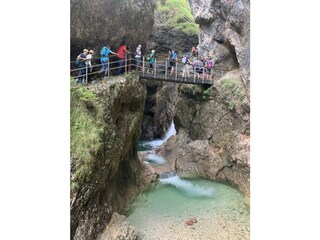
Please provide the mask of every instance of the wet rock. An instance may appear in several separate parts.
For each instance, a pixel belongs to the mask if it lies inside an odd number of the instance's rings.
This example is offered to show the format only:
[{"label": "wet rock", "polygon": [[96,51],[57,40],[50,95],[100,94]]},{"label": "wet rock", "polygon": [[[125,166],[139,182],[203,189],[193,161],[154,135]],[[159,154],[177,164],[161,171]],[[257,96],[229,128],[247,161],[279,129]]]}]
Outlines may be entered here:
[{"label": "wet rock", "polygon": [[103,232],[97,239],[98,240],[112,240],[121,239],[136,240],[137,238],[137,233],[135,228],[128,223],[126,217],[115,212],[115,214],[114,212],[110,221],[106,227]]},{"label": "wet rock", "polygon": [[185,222],[186,225],[190,226],[194,224],[195,223],[197,223],[197,219],[195,218],[191,218],[193,219],[190,219],[186,221]]},{"label": "wet rock", "polygon": [[147,97],[145,103],[144,117],[142,123],[141,128],[142,130],[141,139],[148,140],[162,138],[165,134],[169,128],[174,116],[175,108],[176,94],[177,96],[176,85],[173,83],[167,83],[156,81],[147,80],[146,83],[147,93]]}]

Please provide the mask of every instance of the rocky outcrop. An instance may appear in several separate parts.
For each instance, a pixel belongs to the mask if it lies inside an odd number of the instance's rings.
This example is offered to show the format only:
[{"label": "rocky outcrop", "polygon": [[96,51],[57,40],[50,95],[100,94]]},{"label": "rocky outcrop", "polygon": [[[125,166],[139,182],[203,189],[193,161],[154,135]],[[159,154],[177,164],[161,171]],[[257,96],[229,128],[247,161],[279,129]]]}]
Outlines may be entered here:
[{"label": "rocky outcrop", "polygon": [[198,86],[180,85],[179,90],[179,96],[176,107],[176,114],[174,118],[175,125],[178,133],[174,142],[170,141],[169,145],[164,147],[159,153],[170,159],[169,161],[175,161],[175,168],[179,176],[190,178],[202,177],[230,183],[238,188],[248,196],[250,195],[250,161],[249,157],[250,145],[250,124],[249,119],[250,111],[248,97],[241,81],[241,75],[239,70],[235,70],[225,75],[215,83],[215,85],[205,90]]},{"label": "rocky outcrop", "polygon": [[157,50],[155,52],[162,52],[166,53],[170,50],[175,49],[179,54],[181,53],[191,51],[192,46],[197,46],[199,41],[198,38],[198,33],[186,33],[180,29],[176,29],[172,26],[169,26],[167,23],[169,19],[169,14],[165,14],[158,10],[160,9],[155,8],[154,15],[154,23],[151,35],[151,39],[148,43],[148,48]]},{"label": "rocky outcrop", "polygon": [[200,55],[210,52],[210,54],[216,62],[216,67],[227,70],[232,70],[240,67],[243,82],[247,88],[249,88],[250,68],[250,0],[190,0],[191,5],[191,9],[196,21],[200,25],[199,44],[198,46]]},{"label": "rocky outcrop", "polygon": [[149,0],[94,0],[90,1],[82,0],[71,0],[70,4],[71,16],[70,15],[71,27],[70,31],[71,39],[71,58],[74,59],[84,48],[95,49],[96,51],[100,51],[101,47],[105,45],[110,44],[112,50],[117,52],[117,48],[121,45],[121,41],[126,40],[128,45],[128,49],[135,50],[136,46],[140,44],[145,47],[151,32],[153,25],[154,2]]},{"label": "rocky outcrop", "polygon": [[168,129],[173,119],[174,114],[175,110],[175,102],[177,93],[176,89],[176,85],[173,83],[167,83],[158,81],[146,80],[147,93],[147,97],[145,102],[145,106],[144,115],[141,127],[142,129],[141,139],[147,140],[159,138],[163,137]]},{"label": "rocky outcrop", "polygon": [[130,75],[130,80],[120,77],[90,86],[88,91],[85,87],[72,89],[71,98],[71,212],[71,239],[77,240],[82,239],[96,239],[103,231],[115,211],[121,212],[125,205],[137,192],[145,190],[157,176],[152,169],[138,160],[136,151],[141,132],[140,128],[142,120],[146,93],[146,88],[139,81],[136,76]]},{"label": "rocky outcrop", "polygon": [[113,213],[111,220],[97,240],[108,240],[121,239],[136,240],[137,238],[137,233],[134,227],[130,225],[129,224],[126,219],[126,217],[117,213]]}]

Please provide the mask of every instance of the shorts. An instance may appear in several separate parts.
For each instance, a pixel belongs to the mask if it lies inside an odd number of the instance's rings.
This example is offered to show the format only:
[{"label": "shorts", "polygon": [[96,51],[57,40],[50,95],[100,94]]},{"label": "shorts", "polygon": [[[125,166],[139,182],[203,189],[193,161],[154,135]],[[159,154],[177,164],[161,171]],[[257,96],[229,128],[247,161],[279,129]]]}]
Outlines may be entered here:
[{"label": "shorts", "polygon": [[170,65],[171,67],[175,67],[175,61],[170,61]]},{"label": "shorts", "polygon": [[207,69],[207,74],[211,74],[211,68],[209,69]]}]

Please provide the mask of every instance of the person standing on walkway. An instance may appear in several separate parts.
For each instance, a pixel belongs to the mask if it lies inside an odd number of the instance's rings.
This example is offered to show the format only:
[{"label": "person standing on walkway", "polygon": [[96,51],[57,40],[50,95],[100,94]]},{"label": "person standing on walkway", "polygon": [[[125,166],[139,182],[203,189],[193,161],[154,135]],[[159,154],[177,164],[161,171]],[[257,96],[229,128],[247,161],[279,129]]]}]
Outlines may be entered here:
[{"label": "person standing on walkway", "polygon": [[151,72],[153,73],[154,66],[155,60],[155,50],[152,50],[150,54],[150,58],[149,63]]},{"label": "person standing on walkway", "polygon": [[187,53],[183,59],[182,62],[184,64],[183,69],[182,77],[186,77],[190,78],[190,70],[193,63],[191,59],[190,60],[191,56],[190,53]]},{"label": "person standing on walkway", "polygon": [[170,51],[169,50],[169,54],[168,59],[170,63],[171,71],[170,76],[174,75],[173,74],[174,69],[176,65],[177,59],[177,55],[174,50]]},{"label": "person standing on walkway", "polygon": [[214,62],[211,58],[210,56],[206,61],[206,64],[205,64],[207,72],[206,70],[206,79],[207,81],[211,80],[212,73],[212,69],[214,65]]},{"label": "person standing on walkway", "polygon": [[192,57],[198,57],[198,52],[196,47],[194,46],[192,46],[192,50],[191,51]]},{"label": "person standing on walkway", "polygon": [[92,73],[93,68],[92,63],[94,55],[94,50],[90,50],[88,55],[86,57],[86,63],[85,61],[88,71],[88,84],[91,81],[92,77],[93,77],[91,73]]},{"label": "person standing on walkway", "polygon": [[136,55],[135,54],[136,64],[136,68],[139,72],[139,68],[141,65],[141,58],[142,58],[141,54],[141,50],[142,46],[140,45],[139,45],[138,46],[135,53]]},{"label": "person standing on walkway", "polygon": [[130,54],[130,53],[126,48],[126,44],[124,44],[119,47],[117,55],[118,55],[119,60],[119,64],[118,73],[119,75],[125,72],[125,63],[126,53]]},{"label": "person standing on walkway", "polygon": [[102,65],[101,69],[98,74],[102,73],[103,72],[104,72],[104,76],[107,76],[108,72],[109,54],[111,53],[116,55],[118,53],[116,53],[112,51],[111,50],[109,45],[105,46],[104,46],[100,52],[101,57],[100,62],[101,60],[101,65]]},{"label": "person standing on walkway", "polygon": [[77,79],[77,83],[84,83],[84,80],[83,82],[86,72],[86,59],[88,52],[88,50],[87,49],[83,49],[83,52],[77,56],[77,62],[79,62],[78,66],[79,70],[78,78]]}]

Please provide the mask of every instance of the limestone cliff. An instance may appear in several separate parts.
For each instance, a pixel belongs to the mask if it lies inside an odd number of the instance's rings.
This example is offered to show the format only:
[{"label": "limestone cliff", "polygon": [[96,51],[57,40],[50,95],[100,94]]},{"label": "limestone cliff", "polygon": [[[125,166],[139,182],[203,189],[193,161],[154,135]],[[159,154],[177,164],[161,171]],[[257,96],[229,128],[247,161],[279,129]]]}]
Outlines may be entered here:
[{"label": "limestone cliff", "polygon": [[71,24],[70,34],[71,40],[71,58],[74,59],[76,55],[82,52],[83,48],[95,49],[97,52],[104,45],[110,44],[112,50],[117,52],[117,48],[121,45],[121,41],[126,40],[129,49],[134,50],[138,44],[142,44],[145,47],[153,26],[154,1],[150,0],[93,0],[89,1],[83,0],[70,0],[71,14],[70,18]]},{"label": "limestone cliff", "polygon": [[151,34],[151,38],[148,44],[148,48],[154,48],[158,52],[162,52],[166,53],[172,49],[176,50],[180,55],[181,53],[191,51],[192,46],[198,46],[198,35],[199,29],[198,25],[194,21],[194,17],[192,16],[188,0],[156,0],[156,7],[154,13],[154,23],[153,28]]},{"label": "limestone cliff", "polygon": [[169,141],[169,145],[159,152],[169,159],[170,162],[175,162],[175,168],[179,176],[190,178],[202,177],[230,183],[238,188],[248,196],[250,195],[250,160],[249,156],[250,146],[250,124],[249,119],[250,111],[248,97],[241,81],[241,74],[239,70],[235,70],[226,74],[211,87],[205,90],[201,87],[193,85],[180,85],[178,90],[179,94],[176,107],[176,114],[174,118],[175,125],[178,133],[174,141]]},{"label": "limestone cliff", "polygon": [[196,21],[200,25],[199,42],[199,49],[200,55],[210,51],[210,54],[216,62],[216,66],[223,69],[234,70],[232,69],[240,68],[243,83],[249,88],[250,70],[250,0],[190,0],[191,9]]},{"label": "limestone cliff", "polygon": [[128,79],[120,77],[93,85],[87,89],[83,87],[71,89],[71,197],[70,201],[71,211],[71,239],[96,239],[106,226],[115,211],[121,211],[127,202],[136,193],[145,189],[151,181],[155,180],[155,176],[152,171],[138,160],[136,151],[141,132],[140,128],[143,114],[146,89],[135,76],[129,74]]}]

